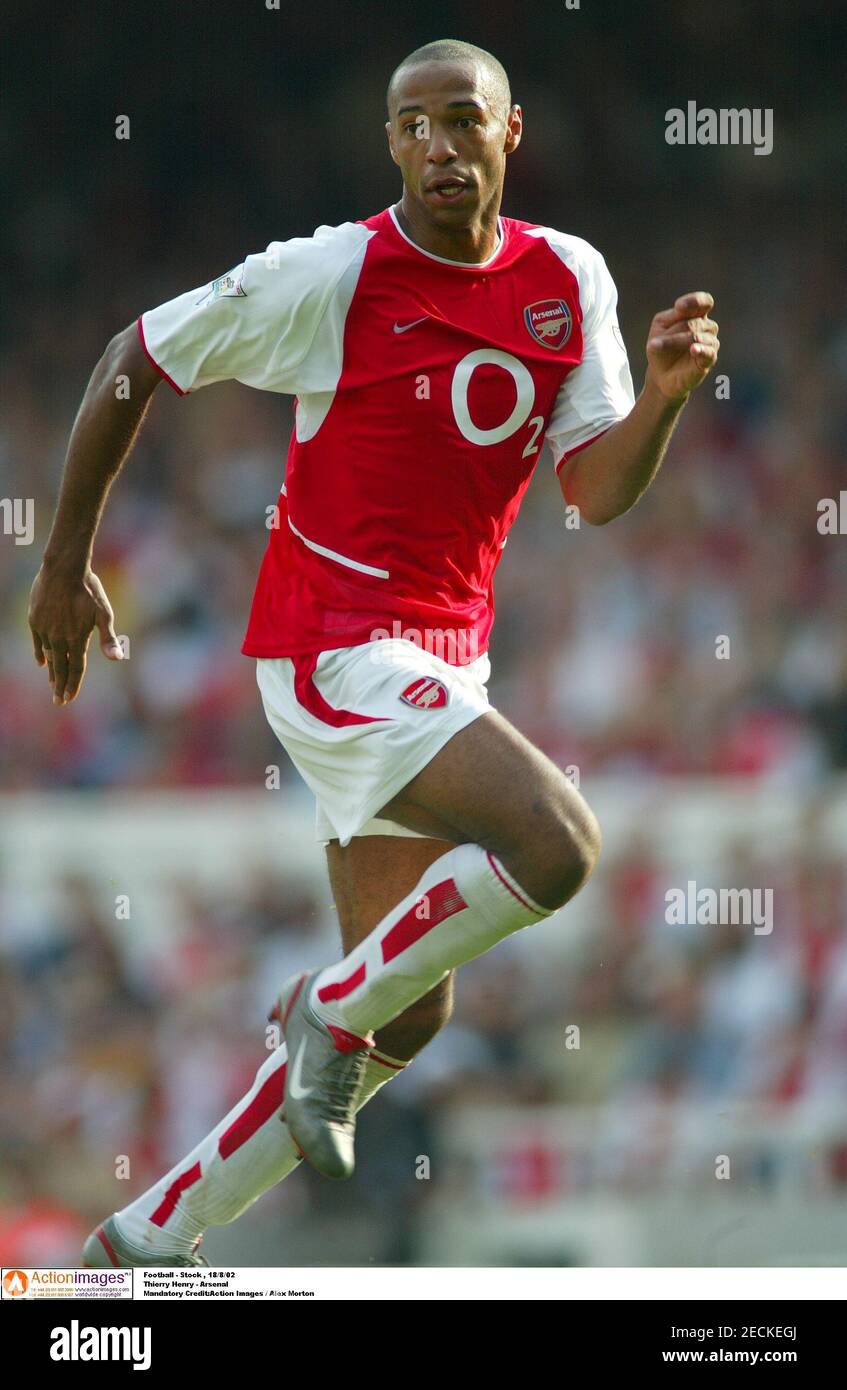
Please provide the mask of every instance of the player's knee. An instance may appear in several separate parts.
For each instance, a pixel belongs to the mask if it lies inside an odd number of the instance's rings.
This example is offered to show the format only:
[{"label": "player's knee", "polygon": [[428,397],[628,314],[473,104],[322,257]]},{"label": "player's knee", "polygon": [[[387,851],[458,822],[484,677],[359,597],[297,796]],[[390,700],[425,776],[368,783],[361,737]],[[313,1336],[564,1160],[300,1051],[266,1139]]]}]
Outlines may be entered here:
[{"label": "player's knee", "polygon": [[593,872],[599,859],[602,842],[600,827],[596,817],[589,807],[583,803],[577,816],[572,817],[568,822],[569,860],[569,870],[574,892],[581,888]]},{"label": "player's knee", "polygon": [[556,907],[564,905],[580,890],[592,873],[598,861],[601,847],[601,834],[599,824],[592,811],[582,799],[574,796],[571,789],[568,796],[550,807],[550,837],[547,848],[544,893],[541,899],[545,906]]}]

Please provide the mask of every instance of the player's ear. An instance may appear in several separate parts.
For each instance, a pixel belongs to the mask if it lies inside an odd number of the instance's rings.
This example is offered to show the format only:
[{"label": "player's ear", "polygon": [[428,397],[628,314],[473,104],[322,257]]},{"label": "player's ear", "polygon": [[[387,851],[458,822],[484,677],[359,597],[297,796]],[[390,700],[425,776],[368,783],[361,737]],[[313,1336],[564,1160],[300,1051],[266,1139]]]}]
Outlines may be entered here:
[{"label": "player's ear", "polygon": [[394,147],[392,126],[389,120],[385,125],[391,157],[396,164],[400,164]]},{"label": "player's ear", "polygon": [[516,149],[520,142],[522,134],[522,111],[520,105],[513,105],[507,114],[506,129],[506,137],[504,145],[505,154],[510,154]]}]

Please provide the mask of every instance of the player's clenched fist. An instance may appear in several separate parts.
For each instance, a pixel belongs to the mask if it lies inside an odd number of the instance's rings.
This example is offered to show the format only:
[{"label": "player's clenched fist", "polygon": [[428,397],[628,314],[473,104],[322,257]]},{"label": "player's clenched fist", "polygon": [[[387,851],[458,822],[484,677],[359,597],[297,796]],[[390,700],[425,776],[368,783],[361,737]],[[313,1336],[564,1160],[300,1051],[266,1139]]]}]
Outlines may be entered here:
[{"label": "player's clenched fist", "polygon": [[72,577],[43,565],[32,586],[28,617],[33,639],[35,660],[39,666],[47,666],[54,703],[60,705],[72,701],[78,692],[85,673],[87,647],[93,627],[98,627],[102,652],[111,660],[123,660],[123,652],[115,632],[113,611],[100,579],[89,569],[83,574]]},{"label": "player's clenched fist", "polygon": [[679,400],[700,385],[717,361],[719,349],[718,324],[709,315],[714,305],[714,298],[707,292],[695,292],[679,297],[672,308],[657,313],[652,321],[647,343],[648,378],[668,399]]}]

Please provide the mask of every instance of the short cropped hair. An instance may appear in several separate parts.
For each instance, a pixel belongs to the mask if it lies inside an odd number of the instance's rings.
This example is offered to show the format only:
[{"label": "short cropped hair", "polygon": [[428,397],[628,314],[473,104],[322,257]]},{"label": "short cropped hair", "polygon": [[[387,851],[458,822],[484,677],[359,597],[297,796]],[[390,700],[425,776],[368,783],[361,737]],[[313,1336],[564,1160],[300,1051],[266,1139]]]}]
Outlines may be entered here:
[{"label": "short cropped hair", "polygon": [[509,80],[503,65],[491,53],[472,44],[458,40],[446,39],[429,43],[415,50],[404,58],[391,75],[387,90],[387,103],[390,117],[393,90],[399,75],[412,67],[431,61],[465,61],[480,66],[484,73],[483,84],[486,96],[492,106],[505,119],[512,104]]}]

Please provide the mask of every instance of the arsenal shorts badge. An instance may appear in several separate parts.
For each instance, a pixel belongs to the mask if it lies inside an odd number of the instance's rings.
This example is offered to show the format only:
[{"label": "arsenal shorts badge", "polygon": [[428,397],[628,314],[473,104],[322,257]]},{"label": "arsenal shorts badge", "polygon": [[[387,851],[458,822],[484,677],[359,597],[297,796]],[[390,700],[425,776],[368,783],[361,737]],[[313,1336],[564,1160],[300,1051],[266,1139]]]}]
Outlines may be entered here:
[{"label": "arsenal shorts badge", "polygon": [[420,677],[414,681],[401,692],[400,698],[409,704],[418,708],[429,709],[441,708],[447,705],[449,696],[446,686],[441,681],[428,677]]},{"label": "arsenal shorts badge", "polygon": [[571,311],[563,299],[547,299],[534,303],[524,308],[524,318],[527,329],[535,340],[547,347],[557,350],[566,344],[571,334],[573,320]]}]

